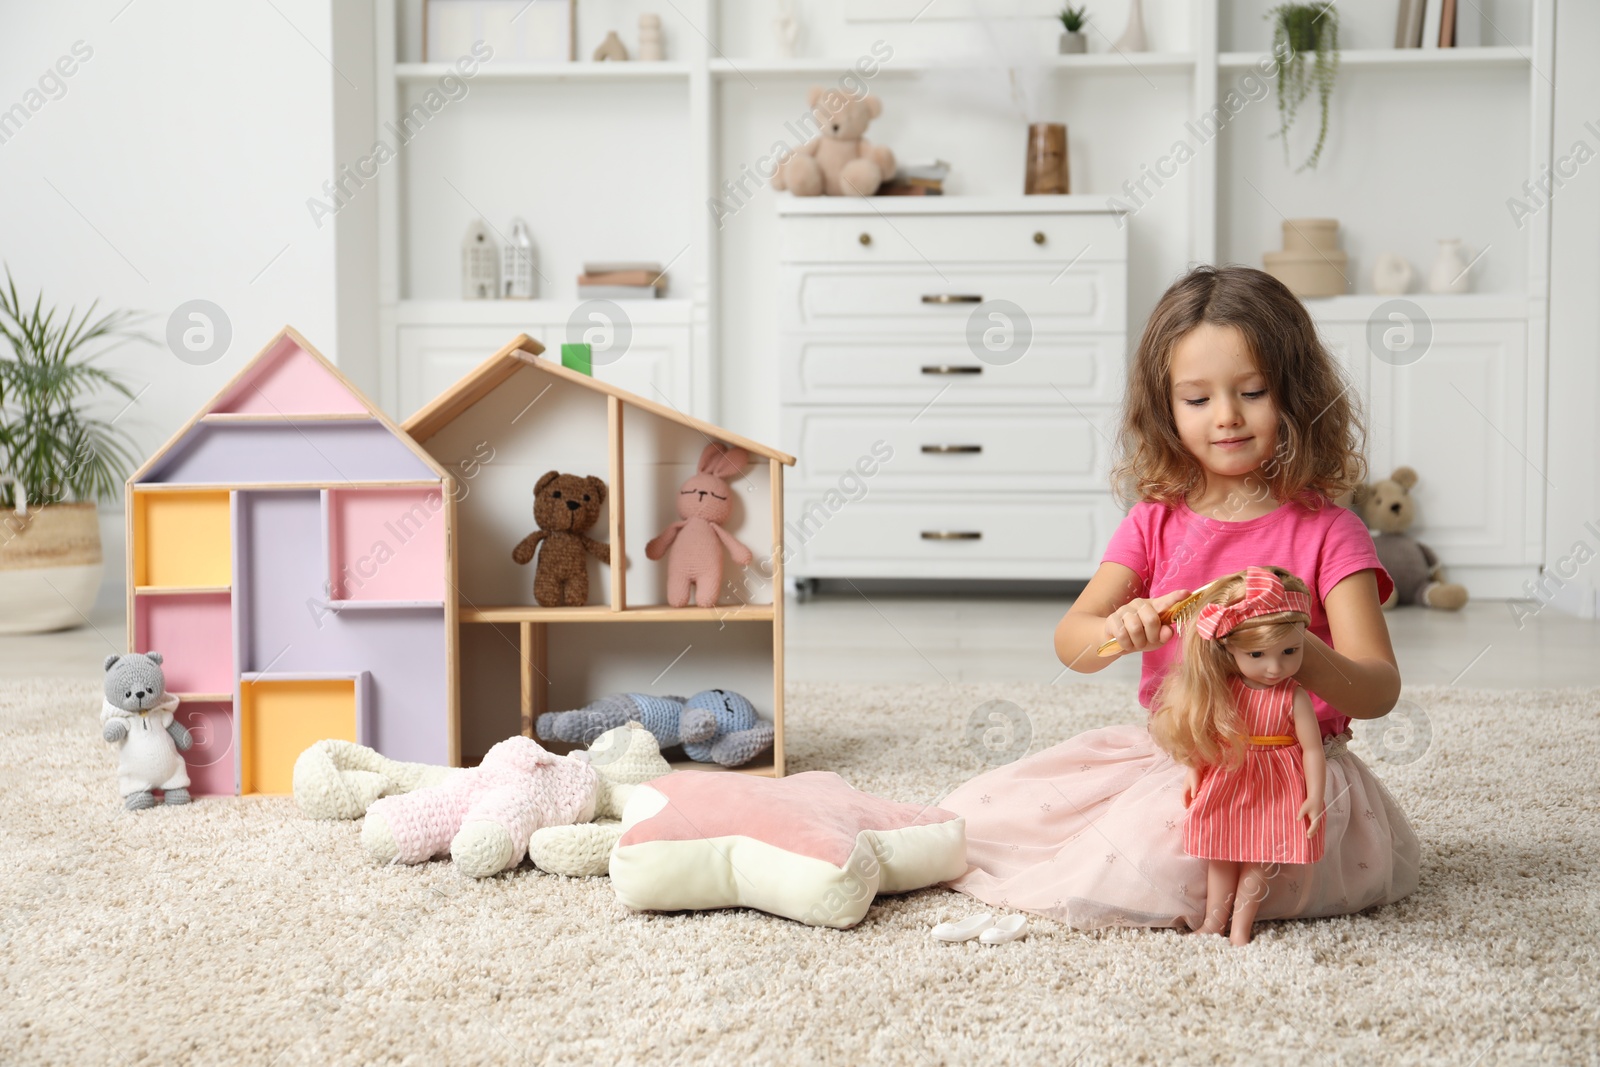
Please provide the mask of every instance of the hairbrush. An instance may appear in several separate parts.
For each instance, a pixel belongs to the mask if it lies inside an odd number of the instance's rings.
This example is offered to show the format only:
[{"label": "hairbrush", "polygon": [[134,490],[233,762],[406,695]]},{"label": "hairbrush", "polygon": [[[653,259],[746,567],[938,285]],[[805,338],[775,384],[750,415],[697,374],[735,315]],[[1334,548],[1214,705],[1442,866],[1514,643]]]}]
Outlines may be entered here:
[{"label": "hairbrush", "polygon": [[[1235,576],[1231,574],[1207,583],[1159,614],[1159,620],[1164,625],[1180,626],[1190,620],[1196,613],[1203,599],[1224,582]],[[1097,655],[1101,657],[1114,656],[1125,652],[1116,638],[1111,638],[1097,647]]]}]

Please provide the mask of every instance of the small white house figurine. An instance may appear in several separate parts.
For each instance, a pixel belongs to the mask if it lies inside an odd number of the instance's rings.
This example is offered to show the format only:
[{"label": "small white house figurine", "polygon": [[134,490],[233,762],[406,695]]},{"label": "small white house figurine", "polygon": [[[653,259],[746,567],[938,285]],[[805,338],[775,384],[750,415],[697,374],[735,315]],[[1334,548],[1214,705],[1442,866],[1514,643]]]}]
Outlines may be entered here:
[{"label": "small white house figurine", "polygon": [[652,13],[644,13],[639,16],[639,45],[638,60],[643,61],[659,61],[664,59],[660,16]]},{"label": "small white house figurine", "polygon": [[477,218],[468,226],[461,245],[461,262],[462,298],[468,300],[495,299],[499,289],[500,253],[496,242],[483,220]]},{"label": "small white house figurine", "polygon": [[536,254],[528,225],[520,217],[512,221],[507,245],[502,249],[502,258],[500,279],[500,296],[510,299],[533,299],[537,294],[537,267]]}]

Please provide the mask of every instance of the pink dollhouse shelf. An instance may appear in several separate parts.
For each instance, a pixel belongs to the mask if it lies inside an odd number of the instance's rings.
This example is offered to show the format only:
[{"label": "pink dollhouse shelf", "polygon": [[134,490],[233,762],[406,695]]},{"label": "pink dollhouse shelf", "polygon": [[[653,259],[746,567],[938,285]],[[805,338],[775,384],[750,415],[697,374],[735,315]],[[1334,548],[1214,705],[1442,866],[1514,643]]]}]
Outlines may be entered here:
[{"label": "pink dollhouse shelf", "polygon": [[253,412],[214,412],[201,417],[200,422],[207,423],[237,424],[254,422],[273,423],[287,423],[341,421],[373,421],[371,415],[365,412],[357,413],[336,412],[320,413],[303,413],[288,415],[272,412],[267,413]]},{"label": "pink dollhouse shelf", "polygon": [[221,594],[225,595],[231,593],[231,586],[227,585],[215,586],[156,586],[142,585],[136,587],[135,593],[140,596],[180,596],[214,594]]},{"label": "pink dollhouse shelf", "polygon": [[367,610],[391,611],[396,610],[443,610],[444,603],[440,600],[334,600],[328,602],[329,609],[335,612],[350,610],[362,611]]},{"label": "pink dollhouse shelf", "polygon": [[325,414],[349,414],[370,417],[369,407],[290,337],[282,337],[274,349],[256,362],[213,407],[210,413],[284,415]]},{"label": "pink dollhouse shelf", "polygon": [[582,607],[548,608],[533,606],[503,606],[481,607],[462,605],[459,611],[460,621],[473,623],[570,622],[600,622],[623,621],[646,622],[731,621],[773,621],[775,616],[773,606],[769,604],[738,604],[711,608],[654,606],[631,608],[615,611],[605,605],[590,605]]}]

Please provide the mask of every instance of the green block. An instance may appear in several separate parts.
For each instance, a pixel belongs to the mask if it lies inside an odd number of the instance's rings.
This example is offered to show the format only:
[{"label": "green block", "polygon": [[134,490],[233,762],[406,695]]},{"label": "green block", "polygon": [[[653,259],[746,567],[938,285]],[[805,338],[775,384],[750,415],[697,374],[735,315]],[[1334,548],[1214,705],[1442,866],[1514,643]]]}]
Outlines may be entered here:
[{"label": "green block", "polygon": [[592,363],[591,346],[586,343],[563,343],[561,347],[561,362],[564,367],[592,377]]}]

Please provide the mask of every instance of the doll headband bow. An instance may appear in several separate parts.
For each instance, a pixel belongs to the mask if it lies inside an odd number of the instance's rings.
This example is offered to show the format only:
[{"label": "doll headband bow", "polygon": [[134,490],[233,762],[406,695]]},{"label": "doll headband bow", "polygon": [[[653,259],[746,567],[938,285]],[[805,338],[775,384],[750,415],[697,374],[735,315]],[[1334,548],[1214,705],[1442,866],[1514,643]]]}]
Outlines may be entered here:
[{"label": "doll headband bow", "polygon": [[1208,604],[1199,611],[1195,623],[1196,635],[1209,640],[1224,638],[1247,619],[1291,611],[1310,616],[1310,599],[1307,594],[1286,589],[1279,577],[1269,569],[1251,566],[1246,572],[1246,586],[1244,598],[1229,604]]}]

